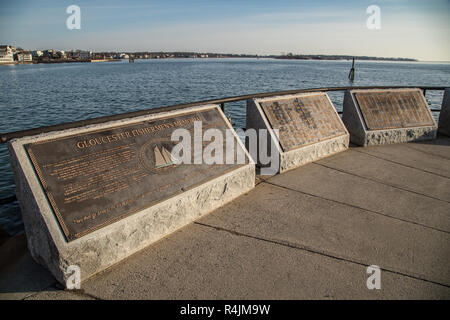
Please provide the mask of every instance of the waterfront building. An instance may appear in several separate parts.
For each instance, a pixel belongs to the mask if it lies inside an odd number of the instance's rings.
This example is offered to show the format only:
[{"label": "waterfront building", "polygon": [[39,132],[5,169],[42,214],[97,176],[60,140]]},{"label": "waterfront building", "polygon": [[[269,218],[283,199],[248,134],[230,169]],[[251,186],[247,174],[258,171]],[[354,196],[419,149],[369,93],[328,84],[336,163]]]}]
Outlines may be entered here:
[{"label": "waterfront building", "polygon": [[47,49],[49,50],[44,50],[43,55],[44,57],[53,58],[55,57],[56,53],[57,52],[52,49]]},{"label": "waterfront building", "polygon": [[14,53],[11,46],[6,45],[0,45],[0,64],[7,64],[14,63]]},{"label": "waterfront building", "polygon": [[72,58],[77,59],[85,60],[87,59],[91,59],[91,56],[92,52],[90,51],[75,50],[77,51],[73,52],[72,53]]},{"label": "waterfront building", "polygon": [[32,53],[31,55],[30,51],[23,51],[17,54],[17,58],[18,62],[27,63],[32,63]]},{"label": "waterfront building", "polygon": [[31,51],[31,55],[34,57],[39,57],[43,56],[43,51],[39,50],[33,50],[35,51]]},{"label": "waterfront building", "polygon": [[59,58],[64,59],[68,56],[66,55],[65,51],[61,50],[56,52],[58,53],[57,54]]}]

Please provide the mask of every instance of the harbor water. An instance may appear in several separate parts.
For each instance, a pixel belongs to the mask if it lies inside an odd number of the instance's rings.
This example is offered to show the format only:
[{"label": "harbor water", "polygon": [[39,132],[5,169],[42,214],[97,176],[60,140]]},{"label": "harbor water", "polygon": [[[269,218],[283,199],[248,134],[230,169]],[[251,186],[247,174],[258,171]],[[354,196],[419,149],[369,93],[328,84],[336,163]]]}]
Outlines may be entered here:
[{"label": "harbor water", "polygon": [[[128,60],[121,62],[45,64],[25,65],[0,65],[0,133],[8,132],[121,113],[203,100],[239,95],[272,91],[353,85],[358,86],[450,86],[450,63],[355,61],[355,80],[350,84],[348,76],[352,61],[283,60],[267,59],[234,59],[186,59],[136,60],[131,65]],[[0,146],[0,199],[7,198],[15,193],[12,173],[6,143]],[[0,226],[12,235],[23,231],[18,201],[5,205],[0,205]],[[232,117],[235,127],[245,127],[245,101],[226,104],[226,114]],[[442,100],[442,91],[428,91],[426,96],[431,108],[439,110]],[[330,92],[329,96],[338,110],[342,109],[343,92]]]}]

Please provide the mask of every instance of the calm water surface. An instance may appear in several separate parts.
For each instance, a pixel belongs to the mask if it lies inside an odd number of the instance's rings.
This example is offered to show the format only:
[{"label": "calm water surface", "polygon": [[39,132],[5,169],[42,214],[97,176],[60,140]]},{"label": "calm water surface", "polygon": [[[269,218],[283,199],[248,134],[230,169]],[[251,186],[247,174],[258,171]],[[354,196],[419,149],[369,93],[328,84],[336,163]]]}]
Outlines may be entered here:
[{"label": "calm water surface", "polygon": [[[127,62],[51,64],[0,66],[0,132],[7,132],[120,113],[177,104],[244,94],[293,89],[350,85],[347,76],[351,65],[351,61],[289,61],[265,59],[171,59],[167,60],[138,60],[131,64]],[[399,85],[450,86],[450,63],[357,62],[354,86],[375,85]],[[0,146],[0,199],[14,194],[14,184],[6,144]],[[0,226],[12,234],[22,232],[23,227],[17,202],[11,204],[0,206]],[[236,127],[245,127],[245,102],[226,104],[227,114],[231,115]],[[432,108],[439,109],[442,99],[442,93],[429,91],[426,96]],[[339,111],[342,107],[343,93],[329,93],[330,97]]]}]

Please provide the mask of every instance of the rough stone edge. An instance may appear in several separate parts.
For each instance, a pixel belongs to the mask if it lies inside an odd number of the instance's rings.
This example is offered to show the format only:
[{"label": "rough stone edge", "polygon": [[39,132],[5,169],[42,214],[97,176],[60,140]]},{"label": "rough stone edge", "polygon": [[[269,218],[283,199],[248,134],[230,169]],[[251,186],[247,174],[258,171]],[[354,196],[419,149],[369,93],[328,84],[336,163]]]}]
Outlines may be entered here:
[{"label": "rough stone edge", "polygon": [[416,127],[396,129],[370,131],[366,132],[365,139],[363,146],[371,146],[376,145],[391,144],[411,142],[419,141],[430,140],[436,139],[437,135],[437,126],[426,126],[424,127]]},{"label": "rough stone edge", "polygon": [[[269,131],[270,137],[277,147],[280,156],[278,173],[282,173],[300,166],[348,149],[349,145],[350,137],[346,126],[342,123],[346,134],[323,141],[285,152],[283,152],[276,136],[260,105],[261,102],[284,99],[290,99],[301,96],[324,95],[332,106],[337,118],[342,121],[334,105],[326,92],[315,92],[311,93],[305,93],[285,95],[265,98],[251,99],[247,99],[246,118],[246,128],[265,129]],[[261,166],[259,158],[255,160],[259,166]],[[248,143],[246,146],[249,149]]]},{"label": "rough stone edge", "polygon": [[439,117],[438,132],[447,136],[450,137],[450,88],[446,88],[444,92],[441,109]]},{"label": "rough stone edge", "polygon": [[40,264],[47,268],[61,284],[65,285],[68,276],[65,272],[67,266],[74,264],[81,266],[82,281],[109,267],[167,235],[221,206],[253,188],[255,183],[255,168],[252,162],[208,182],[139,212],[71,242],[67,242],[42,189],[23,145],[31,142],[78,133],[141,121],[171,115],[178,115],[189,112],[203,110],[214,107],[221,111],[217,105],[202,106],[126,119],[85,127],[47,133],[41,135],[11,140],[8,145],[17,193],[27,236],[28,247],[33,258]]},{"label": "rough stone edge", "polygon": [[348,132],[347,134],[336,137],[316,143],[303,147],[286,152],[281,154],[280,173],[282,173],[312,162],[332,155],[343,151],[347,150],[349,146],[349,142],[350,138]]},{"label": "rough stone edge", "polygon": [[421,90],[418,88],[407,88],[403,89],[380,89],[348,90],[345,92],[343,106],[343,114],[342,119],[350,134],[350,141],[355,144],[362,147],[376,145],[402,143],[416,141],[431,140],[436,138],[437,134],[437,126],[426,101],[424,96],[423,98],[427,106],[427,109],[434,124],[435,125],[429,126],[414,127],[382,130],[368,130],[358,107],[354,94],[360,92],[374,92],[395,91],[414,91]]}]

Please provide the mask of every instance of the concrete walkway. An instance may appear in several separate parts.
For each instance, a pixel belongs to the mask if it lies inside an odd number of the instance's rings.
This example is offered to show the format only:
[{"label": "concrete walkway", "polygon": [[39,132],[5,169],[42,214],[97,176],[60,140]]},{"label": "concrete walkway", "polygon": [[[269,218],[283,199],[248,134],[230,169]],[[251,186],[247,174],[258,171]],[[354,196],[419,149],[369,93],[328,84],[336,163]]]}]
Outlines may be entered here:
[{"label": "concrete walkway", "polygon": [[[353,147],[345,152],[276,176],[259,178],[255,189],[222,208],[171,235],[82,284],[82,290],[76,292],[62,291],[50,274],[32,260],[26,248],[24,235],[9,239],[0,249],[0,257],[7,257],[9,262],[0,267],[0,299],[311,299],[403,299],[450,298],[450,139],[441,137],[435,141],[363,148]],[[370,265],[381,266],[381,290],[368,290],[366,268]]]}]

